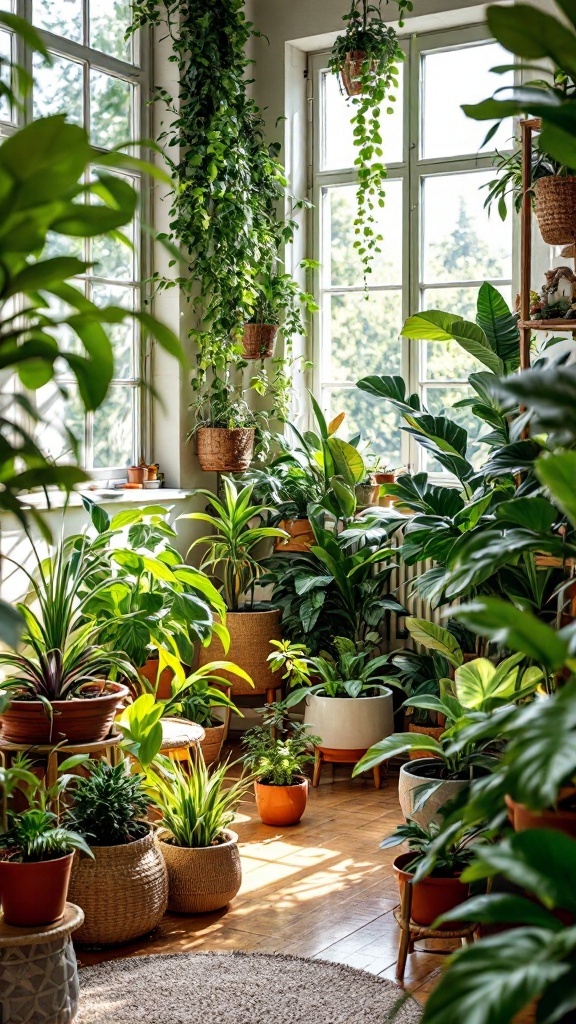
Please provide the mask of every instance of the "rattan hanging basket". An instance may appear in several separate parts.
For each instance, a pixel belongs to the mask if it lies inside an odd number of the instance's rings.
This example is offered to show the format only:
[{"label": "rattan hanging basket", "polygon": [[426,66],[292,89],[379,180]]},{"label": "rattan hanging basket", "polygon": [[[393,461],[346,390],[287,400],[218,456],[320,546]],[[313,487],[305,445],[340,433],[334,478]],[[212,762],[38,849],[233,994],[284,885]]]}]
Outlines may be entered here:
[{"label": "rattan hanging basket", "polygon": [[243,472],[249,468],[253,453],[255,436],[255,428],[234,428],[230,429],[213,427],[200,427],[197,432],[197,453],[200,466],[203,471],[218,472]]},{"label": "rattan hanging basket", "polygon": [[538,179],[535,190],[536,195],[535,208],[536,216],[542,237],[545,243],[551,245],[564,245],[574,241],[576,237],[576,176],[549,176]]},{"label": "rattan hanging basket", "polygon": [[169,910],[178,913],[190,914],[211,912],[223,908],[234,898],[240,888],[242,877],[241,861],[237,844],[238,836],[230,830],[223,830],[224,842],[205,848],[184,848],[168,842],[169,833],[161,829],[157,837],[157,844],[166,862],[169,882]]},{"label": "rattan hanging basket", "polygon": [[251,360],[255,360],[269,358],[273,355],[275,341],[278,330],[278,326],[273,324],[259,323],[249,323],[244,325],[243,342],[243,354],[246,359]]},{"label": "rattan hanging basket", "polygon": [[168,901],[168,877],[165,863],[151,831],[141,839],[122,845],[107,847],[93,847],[94,860],[75,855],[68,895],[68,899],[83,909],[85,916],[84,924],[75,932],[75,943],[91,946],[106,946],[124,943],[150,932],[159,924],[166,910]]},{"label": "rattan hanging basket", "polygon": [[267,660],[273,649],[270,645],[270,640],[281,640],[281,611],[276,609],[261,611],[227,612],[226,625],[230,635],[230,646],[228,652],[224,651],[220,640],[215,634],[207,647],[201,646],[199,653],[199,665],[203,666],[212,661],[226,659],[242,668],[252,679],[254,687],[237,677],[224,671],[218,673],[232,683],[232,692],[234,696],[250,694],[264,694],[267,690],[281,687],[280,675],[273,673]]}]

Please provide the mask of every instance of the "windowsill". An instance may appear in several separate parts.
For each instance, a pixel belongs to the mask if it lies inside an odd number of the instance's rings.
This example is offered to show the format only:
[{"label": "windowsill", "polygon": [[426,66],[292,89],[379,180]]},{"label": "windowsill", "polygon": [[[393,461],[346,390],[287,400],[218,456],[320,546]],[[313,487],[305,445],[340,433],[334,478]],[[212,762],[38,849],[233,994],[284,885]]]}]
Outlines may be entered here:
[{"label": "windowsill", "polygon": [[194,493],[192,489],[165,488],[151,489],[143,489],[118,490],[117,496],[112,497],[100,495],[95,491],[74,492],[67,498],[60,490],[50,493],[48,502],[45,494],[41,492],[30,494],[26,500],[26,504],[39,511],[50,511],[63,509],[66,505],[70,508],[82,507],[82,495],[84,494],[99,505],[112,507],[127,504],[142,505],[163,504],[169,504],[187,499]]}]

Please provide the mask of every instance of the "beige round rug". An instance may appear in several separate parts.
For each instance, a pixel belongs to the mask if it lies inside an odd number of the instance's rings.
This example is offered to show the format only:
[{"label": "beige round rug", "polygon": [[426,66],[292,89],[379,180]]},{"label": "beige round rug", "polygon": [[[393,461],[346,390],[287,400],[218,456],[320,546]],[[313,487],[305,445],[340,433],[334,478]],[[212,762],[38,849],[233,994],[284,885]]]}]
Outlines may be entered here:
[{"label": "beige round rug", "polygon": [[80,970],[80,1012],[75,1024],[233,1024],[388,1024],[419,1024],[421,1013],[418,1004],[410,998],[392,1015],[404,993],[391,982],[379,979],[368,972],[326,961],[247,952],[150,955],[112,961]]}]

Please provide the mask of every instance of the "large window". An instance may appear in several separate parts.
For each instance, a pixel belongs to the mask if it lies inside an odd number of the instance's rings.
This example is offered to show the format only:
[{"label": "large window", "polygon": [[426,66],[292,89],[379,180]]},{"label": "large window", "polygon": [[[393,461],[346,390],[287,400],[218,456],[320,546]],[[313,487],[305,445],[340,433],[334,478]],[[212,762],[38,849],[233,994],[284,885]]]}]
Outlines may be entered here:
[{"label": "large window", "polygon": [[[365,293],[360,263],[353,248],[355,200],[354,153],[350,120],[353,109],[341,94],[336,78],[326,70],[328,53],[312,57],[310,75],[313,92],[313,178],[316,225],[315,246],[320,263],[318,332],[314,342],[315,388],[327,412],[346,411],[349,430],[359,430],[391,466],[423,464],[424,455],[399,429],[399,416],[384,403],[375,404],[354,387],[357,380],[365,374],[403,374],[411,391],[418,391],[431,413],[440,414],[465,395],[467,371],[481,367],[454,345],[408,342],[398,336],[404,318],[422,308],[442,308],[473,319],[478,286],[486,279],[496,286],[510,303],[512,292],[512,216],[502,223],[495,211],[489,217],[483,206],[486,193],[480,188],[492,175],[493,149],[506,150],[512,146],[513,122],[503,125],[487,150],[478,151],[487,127],[464,117],[459,105],[490,96],[495,84],[489,69],[510,59],[497,43],[484,41],[479,30],[471,29],[411,38],[394,115],[383,115],[382,130],[388,174],[385,205],[380,214],[384,240]],[[450,414],[470,430],[475,429],[466,409]],[[511,84],[512,73],[500,76],[500,85]],[[441,468],[430,463],[426,468],[433,472]]]},{"label": "large window", "polygon": [[[130,20],[130,0],[20,0],[13,0],[12,9],[41,29],[54,63],[49,67],[6,33],[0,33],[0,52],[9,53],[33,75],[34,83],[24,115],[2,109],[0,131],[7,135],[19,121],[64,112],[70,121],[86,127],[93,145],[104,152],[132,140],[151,137],[145,118],[148,79],[145,47],[138,35],[125,39]],[[45,421],[38,439],[45,450],[56,459],[65,457],[70,449],[69,430],[80,442],[82,464],[97,475],[111,476],[139,457],[144,445],[142,406],[142,345],[138,326],[130,322],[109,327],[115,355],[115,376],[103,406],[93,414],[85,415],[73,379],[63,375],[34,395]],[[74,254],[92,264],[88,274],[79,284],[97,305],[115,304],[136,310],[142,301],[140,282],[146,273],[141,231],[134,225],[124,241],[121,236],[77,242],[55,235],[51,248],[52,255]],[[125,176],[141,195],[143,186],[136,172]],[[3,0],[4,10],[11,5]]]}]

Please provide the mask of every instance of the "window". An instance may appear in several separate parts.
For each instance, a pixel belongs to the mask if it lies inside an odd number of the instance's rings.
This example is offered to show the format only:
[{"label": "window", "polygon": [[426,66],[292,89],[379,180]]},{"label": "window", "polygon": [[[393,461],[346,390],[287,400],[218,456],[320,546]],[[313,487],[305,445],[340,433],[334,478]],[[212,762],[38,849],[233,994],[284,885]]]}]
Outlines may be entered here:
[{"label": "window", "polygon": [[[151,137],[144,115],[148,86],[147,62],[143,41],[137,34],[126,41],[125,34],[131,20],[130,0],[36,0],[14,0],[13,9],[41,30],[53,58],[53,67],[47,67],[41,59],[24,50],[17,58],[33,73],[34,85],[27,102],[26,119],[64,113],[73,122],[86,127],[93,145],[103,152],[134,139]],[[62,376],[36,393],[35,400],[47,423],[40,430],[39,443],[54,459],[66,456],[70,450],[69,430],[80,441],[80,462],[97,476],[113,476],[139,457],[144,447],[142,380],[143,355],[139,327],[131,323],[114,325],[109,330],[115,352],[115,376],[103,406],[93,414],[84,415],[73,378]],[[74,254],[92,264],[89,271],[79,284],[97,305],[116,304],[136,310],[142,301],[140,281],[145,277],[145,253],[140,230],[133,225],[125,244],[120,237],[82,241],[55,237],[50,248],[53,255]],[[2,111],[0,133],[10,133],[16,120],[10,111]],[[130,171],[126,178],[142,196],[142,185],[138,173]],[[12,42],[7,33],[0,33],[0,49],[4,54]]]},{"label": "window", "polygon": [[[478,287],[486,279],[499,288],[509,303],[512,295],[512,216],[504,222],[483,210],[485,192],[480,187],[493,176],[492,149],[478,152],[488,126],[465,118],[459,104],[486,98],[495,88],[491,67],[509,62],[509,56],[495,42],[483,40],[480,29],[468,29],[414,38],[405,44],[406,59],[394,114],[383,116],[383,138],[388,171],[385,206],[381,212],[382,252],[376,257],[366,296],[359,261],[352,246],[355,205],[354,153],[350,123],[352,108],[341,94],[337,80],[327,69],[327,53],[312,57],[310,77],[314,103],[312,150],[316,253],[322,267],[319,273],[319,315],[313,355],[316,369],[315,389],[327,413],[347,412],[349,431],[360,430],[389,465],[425,465],[425,454],[399,429],[400,415],[384,403],[377,405],[354,387],[357,380],[365,374],[401,374],[433,414],[440,414],[466,394],[466,373],[481,366],[454,345],[409,342],[398,335],[405,317],[423,308],[442,308],[473,319]],[[511,147],[513,123],[504,124],[489,146],[501,151]],[[464,426],[475,429],[466,409],[451,414]],[[511,84],[513,73],[500,75],[499,85]],[[434,472],[441,469],[432,463],[425,467]]]}]

